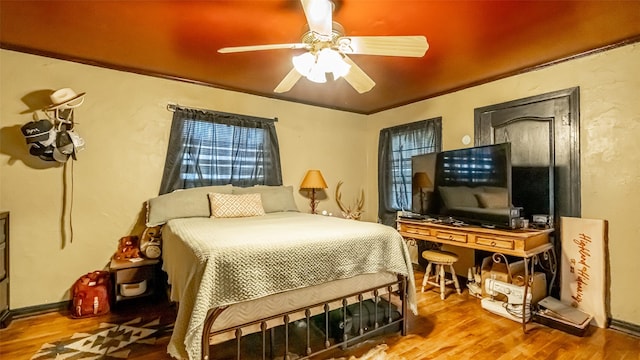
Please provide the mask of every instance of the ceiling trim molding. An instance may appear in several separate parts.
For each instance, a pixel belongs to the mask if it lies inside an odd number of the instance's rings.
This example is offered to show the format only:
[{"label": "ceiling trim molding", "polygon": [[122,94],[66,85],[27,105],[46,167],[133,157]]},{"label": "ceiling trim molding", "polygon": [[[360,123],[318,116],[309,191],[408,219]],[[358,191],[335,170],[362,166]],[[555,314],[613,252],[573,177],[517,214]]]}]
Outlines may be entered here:
[{"label": "ceiling trim molding", "polygon": [[[640,42],[640,35],[625,39],[618,42],[559,59],[509,72],[438,92],[428,96],[420,97],[388,106],[360,112],[338,107],[329,107],[312,102],[299,101],[294,103],[364,115],[370,115],[419,102],[488,83],[513,76],[546,68],[565,62],[611,50],[617,48]],[[184,82],[196,85],[211,87],[218,89],[236,92],[289,102],[293,102],[274,95],[270,96],[262,93],[252,92],[236,88],[223,86],[205,82],[137,68],[122,66],[80,57],[71,56],[57,52],[45,51],[23,46],[0,42],[0,48],[2,49],[46,57],[114,70],[133,73],[140,75],[156,77],[163,79]]]},{"label": "ceiling trim molding", "polygon": [[434,98],[448,94],[488,83],[502,79],[534,71],[540,70],[566,62],[589,56],[604,52],[629,45],[640,42],[640,36],[635,36],[630,38],[622,40],[618,42],[580,53],[544,63],[539,65],[531,66],[484,79],[484,80],[472,82],[461,86],[434,93],[434,94],[427,97],[410,100],[400,104],[389,107],[381,108],[371,111],[368,115],[383,111],[389,110],[397,107],[404,106],[425,100]]}]

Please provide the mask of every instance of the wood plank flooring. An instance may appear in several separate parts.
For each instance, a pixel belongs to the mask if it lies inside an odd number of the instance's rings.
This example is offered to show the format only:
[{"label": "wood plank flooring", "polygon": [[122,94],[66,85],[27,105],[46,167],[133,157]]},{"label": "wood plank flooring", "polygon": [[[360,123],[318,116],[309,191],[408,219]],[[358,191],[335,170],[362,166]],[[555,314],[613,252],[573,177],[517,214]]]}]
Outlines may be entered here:
[{"label": "wood plank flooring", "polygon": [[[437,291],[418,292],[418,305],[419,315],[410,317],[408,336],[391,335],[366,341],[343,352],[332,353],[323,357],[359,355],[381,343],[386,343],[389,347],[386,353],[400,356],[407,360],[434,359],[581,359],[640,360],[640,338],[614,330],[591,327],[585,337],[578,337],[534,323],[527,324],[528,334],[523,334],[521,324],[490,313],[481,308],[479,300],[469,296],[466,289],[461,296],[451,292],[445,300],[441,300]],[[14,320],[7,329],[0,330],[0,359],[31,359],[43,344],[71,337],[74,333],[82,333],[96,329],[100,323],[120,323],[140,316],[148,320],[161,317],[169,321],[175,318],[175,308],[163,302],[150,303],[146,301],[118,307],[109,314],[100,317],[85,319],[70,319],[66,313],[50,313]],[[144,351],[132,351],[128,359],[171,359],[166,353],[168,337],[163,337],[156,345],[145,345]],[[422,279],[422,273],[416,270],[416,280],[419,285]]]}]

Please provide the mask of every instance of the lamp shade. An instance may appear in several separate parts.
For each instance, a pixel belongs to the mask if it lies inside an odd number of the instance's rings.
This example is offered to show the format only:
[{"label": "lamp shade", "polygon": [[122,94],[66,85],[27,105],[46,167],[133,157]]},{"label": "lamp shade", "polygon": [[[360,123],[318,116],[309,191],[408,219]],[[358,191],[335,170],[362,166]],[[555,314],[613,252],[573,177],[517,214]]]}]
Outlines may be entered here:
[{"label": "lamp shade", "polygon": [[321,170],[308,170],[299,188],[306,189],[323,189],[328,187],[320,171]]},{"label": "lamp shade", "polygon": [[433,184],[430,179],[428,175],[424,172],[418,172],[414,174],[413,181],[413,186],[420,189],[433,187]]}]

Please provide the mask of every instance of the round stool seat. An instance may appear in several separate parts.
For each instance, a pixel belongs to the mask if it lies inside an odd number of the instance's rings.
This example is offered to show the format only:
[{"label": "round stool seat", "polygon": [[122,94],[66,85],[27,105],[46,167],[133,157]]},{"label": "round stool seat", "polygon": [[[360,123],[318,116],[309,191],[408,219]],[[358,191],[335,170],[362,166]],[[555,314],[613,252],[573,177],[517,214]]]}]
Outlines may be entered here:
[{"label": "round stool seat", "polygon": [[426,250],[422,252],[422,257],[426,260],[436,263],[451,264],[455,263],[459,258],[457,254],[451,252],[439,250]]},{"label": "round stool seat", "polygon": [[[445,300],[445,288],[447,285],[454,284],[458,294],[461,294],[461,292],[453,264],[459,259],[458,255],[452,252],[437,250],[427,250],[422,252],[422,257],[428,261],[427,267],[423,279],[421,292],[423,293],[427,284],[439,287],[441,300]],[[449,267],[451,275],[451,279],[445,279],[445,266]],[[434,274],[431,273],[432,270],[436,270]]]}]

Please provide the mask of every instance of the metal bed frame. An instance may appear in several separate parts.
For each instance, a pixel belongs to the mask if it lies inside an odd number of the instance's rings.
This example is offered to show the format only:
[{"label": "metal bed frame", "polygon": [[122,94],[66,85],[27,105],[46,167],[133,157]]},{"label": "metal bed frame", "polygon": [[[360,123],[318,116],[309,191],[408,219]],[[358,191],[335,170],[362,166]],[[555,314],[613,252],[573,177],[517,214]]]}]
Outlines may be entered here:
[{"label": "metal bed frame", "polygon": [[[236,359],[241,360],[241,342],[243,338],[243,328],[259,324],[262,347],[262,360],[267,359],[267,330],[271,330],[269,344],[270,351],[274,346],[274,340],[273,331],[275,326],[268,327],[267,322],[281,317],[284,328],[284,360],[289,358],[289,325],[293,320],[290,315],[304,311],[306,326],[306,334],[305,354],[297,359],[308,359],[338,347],[345,349],[362,339],[391,328],[399,324],[401,335],[407,335],[407,277],[399,275],[396,281],[339,297],[326,301],[314,304],[254,321],[212,332],[212,327],[217,318],[227,307],[210,309],[205,320],[201,345],[202,359],[207,360],[213,359],[210,350],[210,340],[212,336],[229,332],[235,332]],[[329,312],[339,308],[331,309],[329,303],[341,302],[343,324],[347,323],[347,307],[350,299],[355,299],[359,307],[359,314],[363,313],[364,294],[373,294],[374,308],[374,324],[372,329],[364,329],[363,324],[363,316],[359,316],[359,323],[355,324],[357,335],[350,336],[344,331],[341,341],[336,341],[332,344],[329,334],[330,320]],[[312,350],[311,341],[311,313],[314,308],[321,308],[324,315],[324,343],[322,348]],[[378,323],[378,304],[384,295],[387,295],[387,315],[382,324]],[[394,294],[400,298],[401,304],[399,309],[401,316],[393,321],[391,314],[392,298]],[[379,296],[381,289],[386,289],[386,294]],[[274,358],[270,354],[268,358]]]}]

